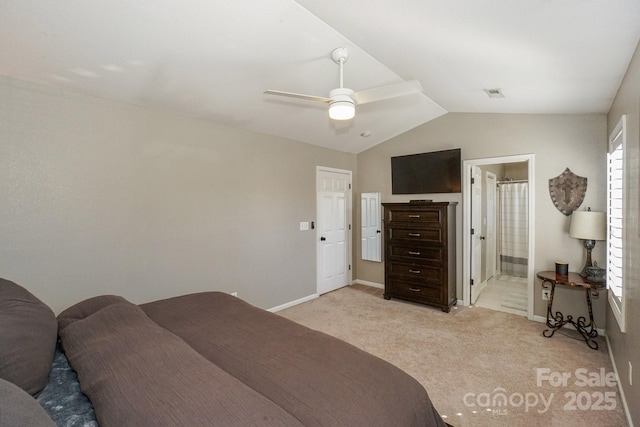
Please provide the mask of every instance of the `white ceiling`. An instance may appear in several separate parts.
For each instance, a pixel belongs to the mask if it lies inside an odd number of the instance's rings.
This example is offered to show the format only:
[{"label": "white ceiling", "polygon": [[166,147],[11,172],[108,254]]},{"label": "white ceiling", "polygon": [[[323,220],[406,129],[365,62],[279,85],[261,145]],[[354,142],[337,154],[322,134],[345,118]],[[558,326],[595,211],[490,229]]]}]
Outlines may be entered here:
[{"label": "white ceiling", "polygon": [[[178,113],[244,129],[274,135],[355,154],[448,112],[551,113],[607,113],[640,37],[640,0],[359,0],[214,0],[141,0],[122,2],[103,0],[0,0],[0,75],[48,85],[59,86],[105,98]],[[333,123],[328,117],[325,104],[264,95],[263,90],[271,89],[325,96],[338,85],[338,67],[329,57],[331,50],[344,45],[352,52],[345,66],[345,86],[358,90],[414,79],[420,80],[425,92],[358,106],[355,120]],[[489,98],[483,89],[500,88],[506,97],[498,99]]]}]

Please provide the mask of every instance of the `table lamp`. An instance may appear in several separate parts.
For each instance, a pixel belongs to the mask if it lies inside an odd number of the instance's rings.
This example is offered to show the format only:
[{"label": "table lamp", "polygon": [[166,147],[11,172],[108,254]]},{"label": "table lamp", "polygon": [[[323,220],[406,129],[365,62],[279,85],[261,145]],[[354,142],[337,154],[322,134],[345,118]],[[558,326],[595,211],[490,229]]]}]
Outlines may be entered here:
[{"label": "table lamp", "polygon": [[587,274],[587,268],[592,266],[591,252],[595,245],[595,240],[606,240],[606,214],[603,212],[592,212],[589,207],[587,211],[573,211],[570,226],[570,236],[577,239],[583,239],[585,248],[587,253],[587,257],[585,265],[580,275],[586,278]]}]

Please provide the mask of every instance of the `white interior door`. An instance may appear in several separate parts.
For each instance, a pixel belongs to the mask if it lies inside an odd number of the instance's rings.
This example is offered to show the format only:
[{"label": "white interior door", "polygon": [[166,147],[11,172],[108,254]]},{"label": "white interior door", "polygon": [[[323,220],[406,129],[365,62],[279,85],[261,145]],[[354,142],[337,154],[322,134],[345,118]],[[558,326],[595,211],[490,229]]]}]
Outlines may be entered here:
[{"label": "white interior door", "polygon": [[471,304],[475,304],[480,293],[481,277],[481,268],[482,246],[481,236],[482,214],[481,204],[482,200],[482,176],[481,169],[476,166],[471,166],[471,174],[472,178],[471,187],[471,246],[470,244],[471,252],[471,266],[470,270],[471,276]]},{"label": "white interior door", "polygon": [[486,250],[486,280],[488,280],[495,275],[496,267],[497,250],[496,241],[496,183],[497,183],[495,174],[487,171],[486,178],[487,187],[486,190],[486,242],[485,246]]},{"label": "white interior door", "polygon": [[318,274],[317,281],[317,291],[319,295],[347,285],[349,280],[350,260],[350,253],[349,244],[350,240],[351,184],[351,173],[347,171],[341,171],[318,168],[317,173],[317,270]]},{"label": "white interior door", "polygon": [[377,192],[375,193],[362,193],[361,198],[361,256],[363,260],[367,260],[381,262],[381,207],[380,207],[381,193]]}]

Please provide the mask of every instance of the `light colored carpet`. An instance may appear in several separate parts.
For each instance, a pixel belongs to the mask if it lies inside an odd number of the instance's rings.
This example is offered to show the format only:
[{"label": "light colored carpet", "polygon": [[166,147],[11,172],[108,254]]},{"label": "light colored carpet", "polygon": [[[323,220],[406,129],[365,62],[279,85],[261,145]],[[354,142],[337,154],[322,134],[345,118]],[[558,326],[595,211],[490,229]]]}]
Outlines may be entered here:
[{"label": "light colored carpet", "polygon": [[[436,408],[446,421],[455,426],[605,426],[618,427],[627,425],[616,386],[583,385],[575,370],[582,368],[587,377],[600,377],[601,372],[613,375],[605,341],[599,336],[600,350],[590,350],[584,342],[557,333],[551,338],[544,338],[541,333],[547,326],[516,315],[475,307],[456,308],[447,314],[436,308],[395,300],[382,299],[382,290],[362,285],[353,285],[324,295],[317,299],[279,312],[284,317],[342,339],[396,365],[417,379],[427,390]],[[538,369],[547,369],[550,374],[569,376],[565,385],[552,386],[546,379],[537,384]],[[502,393],[510,400],[501,406],[491,401]]]}]

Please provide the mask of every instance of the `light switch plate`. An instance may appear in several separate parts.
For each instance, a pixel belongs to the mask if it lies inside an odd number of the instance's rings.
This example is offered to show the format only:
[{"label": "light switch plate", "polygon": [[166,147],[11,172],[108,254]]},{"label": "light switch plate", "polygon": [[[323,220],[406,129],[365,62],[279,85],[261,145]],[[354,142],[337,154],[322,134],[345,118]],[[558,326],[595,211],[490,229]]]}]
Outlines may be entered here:
[{"label": "light switch plate", "polygon": [[309,230],[309,222],[300,222],[300,231],[304,231]]}]

